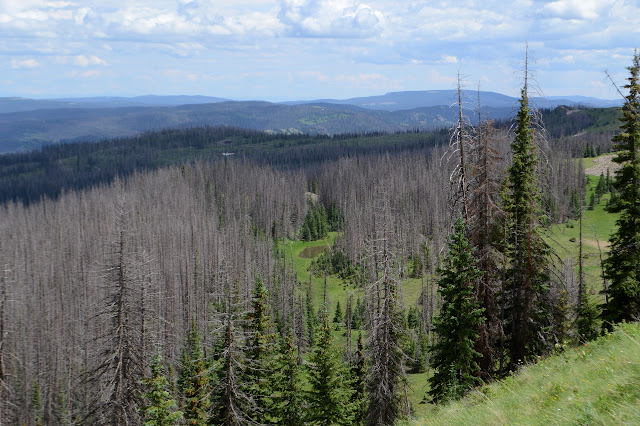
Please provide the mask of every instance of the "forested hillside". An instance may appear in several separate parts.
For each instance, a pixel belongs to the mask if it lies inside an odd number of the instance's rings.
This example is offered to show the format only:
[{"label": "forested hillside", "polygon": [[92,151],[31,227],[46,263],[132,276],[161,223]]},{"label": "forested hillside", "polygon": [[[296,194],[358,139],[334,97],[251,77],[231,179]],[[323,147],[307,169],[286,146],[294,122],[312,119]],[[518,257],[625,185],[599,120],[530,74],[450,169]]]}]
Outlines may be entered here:
[{"label": "forested hillside", "polygon": [[[362,331],[369,325],[374,302],[370,284],[381,270],[372,259],[380,238],[388,240],[398,281],[409,276],[431,278],[451,220],[448,178],[452,164],[441,159],[446,147],[420,148],[419,144],[406,152],[366,153],[366,148],[353,158],[329,159],[309,169],[283,169],[252,164],[238,155],[210,162],[197,162],[135,174],[126,179],[30,204],[4,203],[0,246],[3,268],[4,365],[12,373],[4,378],[4,410],[11,422],[30,422],[38,416],[50,423],[105,421],[117,398],[134,398],[121,403],[132,408],[128,415],[139,420],[137,409],[142,406],[140,382],[154,352],[161,350],[165,364],[179,372],[186,337],[193,324],[209,359],[215,364],[225,340],[221,328],[232,320],[238,345],[254,333],[243,325],[245,312],[250,312],[251,295],[258,278],[265,284],[271,321],[284,336],[290,331],[300,355],[312,353],[314,336],[310,330],[322,302],[316,298],[308,307],[308,283],[300,282],[291,268],[295,259],[279,248],[284,240],[301,238],[300,231],[310,206],[306,194],[312,188],[325,208],[336,205],[344,219],[333,254],[341,253],[355,274],[345,275],[344,286],[366,305]],[[581,185],[580,172],[568,156],[556,151],[549,181],[559,219],[573,214],[564,193]],[[435,304],[424,296],[406,301],[419,315],[421,327],[429,327]],[[136,396],[115,394],[117,388],[130,389]],[[40,403],[33,402],[36,388]]]},{"label": "forested hillside", "polygon": [[[287,105],[264,102],[229,102],[203,103],[198,99],[180,98],[167,100],[171,105],[158,106],[153,104],[153,99],[143,99],[137,98],[102,104],[98,98],[95,102],[81,102],[58,105],[58,101],[52,102],[48,109],[45,101],[31,102],[41,109],[0,113],[0,153],[22,152],[61,142],[92,141],[133,136],[152,131],[160,131],[170,128],[188,128],[208,126],[231,126],[282,134],[337,135],[348,133],[426,131],[447,127],[456,121],[457,110],[452,105],[451,91],[447,91],[447,96],[434,105],[423,106],[419,104],[399,110],[387,110],[366,109],[358,106],[323,103]],[[496,106],[483,106],[485,116],[497,120],[511,119],[517,107],[516,99],[501,96],[507,101],[490,102]],[[570,122],[578,126],[575,133],[584,127],[583,122],[574,116]],[[173,105],[181,99],[194,103],[185,105]],[[465,98],[465,109],[477,102]],[[574,111],[580,107],[568,102],[571,106],[563,109]],[[473,123],[478,119],[471,113],[469,118]],[[602,109],[601,113],[618,109]],[[22,102],[18,102],[18,108],[23,107]],[[470,99],[477,99],[475,93]]]},{"label": "forested hillside", "polygon": [[[279,135],[227,127],[170,130],[92,144],[70,144],[1,157],[3,192],[0,217],[0,416],[6,424],[194,424],[254,425],[347,424],[392,425],[415,414],[417,403],[440,404],[463,397],[476,386],[515,374],[526,364],[592,338],[615,322],[636,319],[638,294],[635,272],[639,254],[627,241],[637,233],[637,191],[638,163],[638,58],[636,54],[623,115],[623,131],[612,139],[622,171],[602,180],[600,189],[588,186],[581,158],[612,150],[612,140],[589,110],[559,109],[549,113],[549,132],[544,132],[544,116],[531,109],[526,80],[514,122],[506,123],[467,119],[460,103],[451,131],[333,136]],[[604,298],[590,293],[583,272],[583,211],[590,193],[607,202],[607,209],[621,218],[613,250],[596,282],[605,289]],[[552,226],[580,223],[578,265],[560,256]],[[625,299],[634,310],[624,311]]]}]

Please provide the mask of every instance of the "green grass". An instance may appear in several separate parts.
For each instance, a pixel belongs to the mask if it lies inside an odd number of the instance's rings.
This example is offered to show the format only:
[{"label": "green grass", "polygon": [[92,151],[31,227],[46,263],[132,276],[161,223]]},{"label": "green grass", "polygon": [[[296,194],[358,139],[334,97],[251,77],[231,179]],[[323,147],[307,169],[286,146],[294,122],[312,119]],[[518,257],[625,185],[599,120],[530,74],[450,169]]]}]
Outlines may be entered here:
[{"label": "green grass", "polygon": [[462,400],[439,406],[423,403],[424,411],[408,424],[417,425],[632,425],[640,425],[640,323],[622,325],[611,334],[605,336],[592,343],[568,350],[564,353],[540,360],[536,364],[525,367],[516,375],[499,382],[477,389]]},{"label": "green grass", "polygon": [[595,162],[594,158],[592,157],[588,157],[590,158],[586,158],[575,160],[578,161],[582,161],[584,169],[586,170],[587,169],[594,166]]},{"label": "green grass", "polygon": [[[599,204],[595,205],[593,210],[584,209],[583,214],[583,264],[586,282],[592,293],[597,293],[602,289],[603,285],[601,266],[601,258],[605,259],[608,248],[608,241],[615,228],[616,215],[605,211],[605,206],[609,198],[609,194],[605,194]],[[571,262],[574,266],[577,275],[577,267],[579,248],[579,221],[571,220],[565,223],[555,224],[550,228],[547,240],[559,261],[564,262]],[[587,176],[588,181],[587,192],[585,199],[589,200],[596,187],[599,177],[593,176]]]},{"label": "green grass", "polygon": [[[513,384],[520,378],[510,378],[502,384],[496,384],[483,388],[483,391],[450,408],[438,407],[423,401],[429,388],[427,380],[431,372],[408,375],[409,390],[408,395],[418,422],[412,424],[439,424],[439,415],[444,412],[452,418],[444,420],[442,424],[515,424],[515,415],[521,417],[522,424],[566,424],[564,406],[554,408],[553,397],[566,396],[567,388],[545,386],[548,377],[539,380],[538,394],[531,389],[532,394],[526,397],[529,411],[519,413],[518,385]],[[605,195],[599,204],[595,205],[593,210],[584,210],[583,223],[583,247],[585,274],[588,287],[593,297],[600,298],[598,292],[602,287],[600,256],[606,256],[608,240],[615,227],[616,216],[606,212],[604,208],[609,196]],[[325,240],[307,242],[290,240],[285,243],[288,262],[293,261],[295,271],[303,289],[311,282],[312,296],[316,307],[321,307],[324,291],[324,277],[310,277],[309,267],[313,259],[334,243],[337,233],[330,233]],[[547,240],[556,254],[559,261],[572,262],[577,271],[579,228],[578,222],[574,220],[566,223],[552,225]],[[347,285],[341,278],[327,276],[327,297],[329,314],[332,319],[337,301],[344,310],[349,295],[363,298],[364,290]],[[422,288],[422,280],[409,278],[402,280],[403,299],[405,307],[416,304]],[[496,410],[493,403],[483,406],[481,400],[486,398],[499,387],[506,396],[512,391],[515,395],[513,401],[500,402],[511,406],[502,407],[493,418],[490,413]],[[572,409],[580,404],[580,411],[575,418],[601,418],[600,408],[604,403],[594,407],[577,399]],[[532,421],[526,420],[526,416],[534,416],[540,408],[535,406],[536,398],[543,398],[551,394],[544,407],[547,416]],[[559,358],[567,364],[575,352],[589,354],[594,349],[581,347],[578,351],[570,350]],[[343,325],[334,331],[334,336],[340,346],[346,347],[345,329]],[[588,175],[587,201],[596,187],[599,177]],[[468,407],[482,407],[473,410],[486,409],[489,413],[479,417],[477,423],[473,419],[480,415],[475,411],[465,414]],[[354,330],[352,334],[352,346],[355,350],[358,331]],[[581,398],[589,393],[586,389],[577,388]],[[606,422],[578,423],[572,424],[616,424]],[[536,372],[537,365],[524,370]],[[579,370],[570,374],[580,377]],[[586,166],[592,159],[584,159]],[[542,361],[539,365],[546,365],[547,361]],[[596,362],[592,367],[597,369]]]}]

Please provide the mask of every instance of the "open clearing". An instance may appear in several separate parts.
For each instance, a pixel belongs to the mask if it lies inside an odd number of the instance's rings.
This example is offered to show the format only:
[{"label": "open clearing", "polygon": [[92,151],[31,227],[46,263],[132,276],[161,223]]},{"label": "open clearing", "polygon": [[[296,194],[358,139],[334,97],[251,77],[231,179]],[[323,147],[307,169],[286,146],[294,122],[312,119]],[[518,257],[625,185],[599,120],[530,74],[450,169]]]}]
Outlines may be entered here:
[{"label": "open clearing", "polygon": [[613,157],[617,154],[613,153],[609,153],[598,157],[593,158],[593,165],[585,169],[585,174],[599,176],[602,174],[607,174],[608,169],[611,175],[620,168],[620,165],[614,162],[613,161]]},{"label": "open clearing", "polygon": [[298,257],[306,259],[312,259],[321,254],[324,250],[328,248],[328,246],[326,245],[322,245],[318,246],[310,246],[303,249],[298,255]]}]

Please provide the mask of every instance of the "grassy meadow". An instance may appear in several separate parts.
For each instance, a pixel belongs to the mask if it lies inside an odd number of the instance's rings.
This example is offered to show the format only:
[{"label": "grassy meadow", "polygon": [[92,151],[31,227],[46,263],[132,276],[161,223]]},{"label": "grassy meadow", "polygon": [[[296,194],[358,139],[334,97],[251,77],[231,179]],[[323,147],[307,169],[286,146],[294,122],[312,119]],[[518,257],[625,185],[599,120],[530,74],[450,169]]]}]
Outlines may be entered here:
[{"label": "grassy meadow", "polygon": [[[440,406],[424,402],[430,372],[408,375],[409,397],[414,409],[412,425],[515,424],[529,425],[554,424],[640,424],[640,325],[624,325],[615,332],[587,345],[568,348],[563,352],[525,368],[516,375],[505,380],[480,388],[461,401]],[[604,210],[610,194],[606,194],[592,209],[584,209],[582,238],[584,272],[589,294],[597,300],[601,300],[602,278],[600,264],[608,249],[608,240],[614,229],[616,217]],[[304,286],[311,284],[311,294],[316,307],[321,307],[324,297],[324,277],[313,276],[309,270],[312,261],[326,249],[332,246],[338,234],[330,233],[327,239],[309,242],[288,240],[285,245],[288,261],[292,263],[299,282]],[[548,230],[547,241],[555,252],[558,266],[572,270],[576,280],[579,244],[579,221],[573,220],[553,226]],[[326,295],[329,314],[332,319],[337,301],[344,311],[350,294],[355,299],[363,297],[363,290],[350,285],[338,277],[326,276]],[[415,305],[423,284],[420,279],[404,279],[403,284],[404,306]],[[588,183],[585,200],[589,200],[599,180],[599,176],[587,175]],[[339,344],[346,346],[344,326],[338,326],[333,333]],[[593,164],[593,159],[583,159],[586,168]],[[351,336],[355,343],[358,332],[354,331]]]}]

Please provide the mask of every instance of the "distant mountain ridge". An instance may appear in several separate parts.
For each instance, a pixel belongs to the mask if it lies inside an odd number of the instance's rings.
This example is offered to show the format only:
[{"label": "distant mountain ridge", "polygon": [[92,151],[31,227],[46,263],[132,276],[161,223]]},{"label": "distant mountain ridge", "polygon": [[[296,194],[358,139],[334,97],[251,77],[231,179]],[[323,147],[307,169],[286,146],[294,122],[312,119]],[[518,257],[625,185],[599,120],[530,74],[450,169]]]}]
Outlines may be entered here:
[{"label": "distant mountain ridge", "polygon": [[[325,103],[343,105],[353,105],[368,109],[394,111],[424,107],[428,107],[444,105],[449,106],[457,103],[457,90],[427,90],[425,91],[414,91],[392,92],[380,96],[360,97],[340,100],[334,99],[324,99],[308,101],[297,101],[285,102],[285,104],[296,105],[310,103]],[[554,108],[561,105],[574,106],[583,106],[592,108],[622,106],[622,100],[605,100],[591,97],[577,96],[554,96],[550,97],[531,97],[531,102],[539,108]],[[482,107],[503,108],[517,108],[519,99],[495,92],[462,90],[463,103],[474,110],[477,106],[479,96]]]},{"label": "distant mountain ridge", "polygon": [[197,104],[214,103],[228,101],[229,99],[205,96],[187,96],[183,95],[173,96],[165,96],[145,95],[147,96],[127,97],[89,97],[67,98],[41,99],[34,99],[15,97],[0,97],[0,113],[8,113],[32,111],[48,109],[83,108],[111,108],[145,106],[174,106],[190,104]]},{"label": "distant mountain ridge", "polygon": [[[31,150],[53,143],[96,140],[135,135],[147,131],[175,128],[226,125],[278,133],[337,134],[344,133],[393,132],[413,130],[427,130],[451,125],[457,118],[457,93],[452,90],[431,90],[433,91],[394,92],[379,96],[317,102],[302,101],[279,103],[260,101],[232,101],[221,98],[202,96],[141,96],[132,98],[106,97],[50,99],[0,98],[0,153]],[[480,92],[483,116],[494,119],[510,118],[518,108],[518,99],[493,92]],[[541,108],[553,108],[559,105],[573,106],[578,105],[594,106],[600,101],[609,107],[611,102],[582,97],[558,97],[553,99],[545,98],[532,98],[532,103]],[[463,91],[463,106],[473,122],[476,116],[478,91]]]}]

